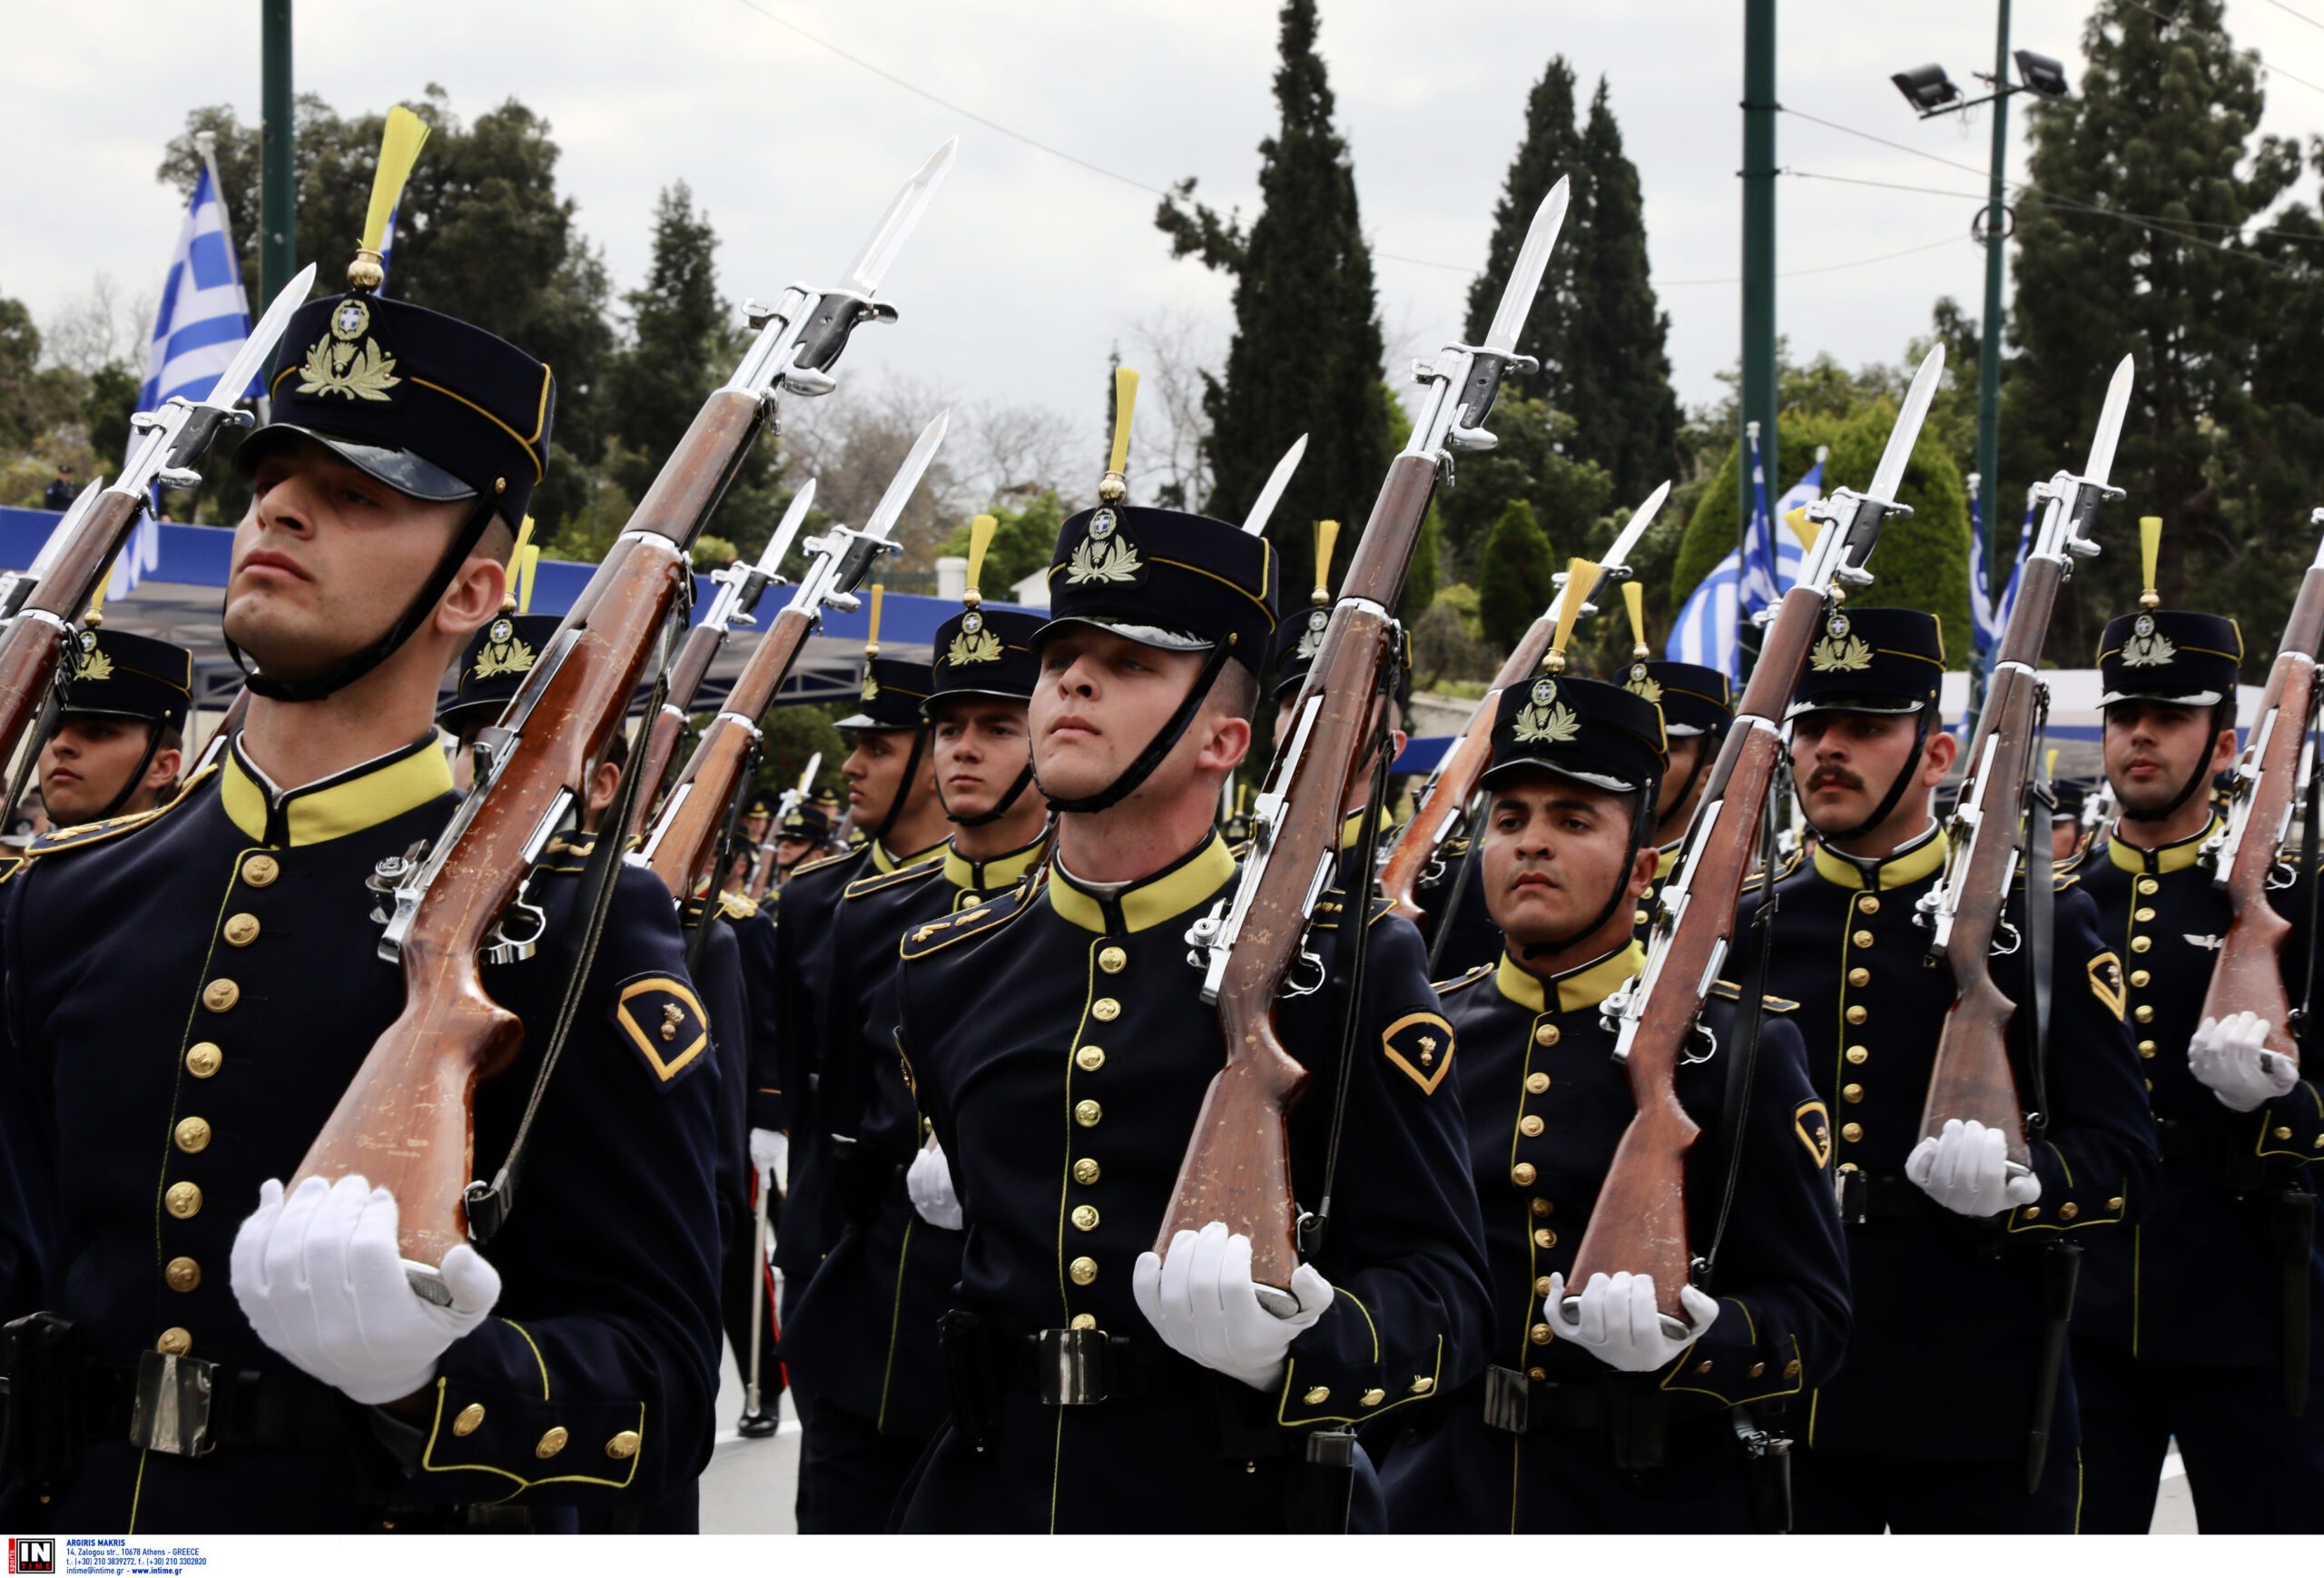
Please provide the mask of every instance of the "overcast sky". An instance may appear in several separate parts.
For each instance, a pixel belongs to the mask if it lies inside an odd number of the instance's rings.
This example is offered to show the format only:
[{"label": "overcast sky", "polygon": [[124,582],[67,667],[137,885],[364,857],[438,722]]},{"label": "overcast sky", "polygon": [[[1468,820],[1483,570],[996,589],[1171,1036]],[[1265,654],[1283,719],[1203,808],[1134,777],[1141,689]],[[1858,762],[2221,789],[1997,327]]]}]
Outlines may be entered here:
[{"label": "overcast sky", "polygon": [[[944,136],[960,134],[959,166],[889,281],[902,324],[858,340],[849,374],[911,377],[964,399],[1040,402],[1096,425],[1107,349],[1159,313],[1194,313],[1222,347],[1231,324],[1227,283],[1191,261],[1175,262],[1151,221],[1154,188],[1191,174],[1220,206],[1255,201],[1257,143],[1274,125],[1275,6],[1266,0],[663,0],[651,5],[606,0],[407,0],[363,8],[308,3],[299,8],[295,81],[345,113],[379,110],[438,81],[467,118],[513,94],[546,116],[563,152],[558,176],[621,290],[642,276],[656,191],[684,178],[717,227],[721,285],[731,298],[837,278],[898,183]],[[1322,44],[1375,252],[1391,351],[1413,351],[1454,330],[1532,84],[1551,54],[1566,54],[1588,87],[1603,73],[1644,187],[1652,257],[1682,400],[1707,402],[1738,354],[1742,1],[1324,0]],[[153,179],[163,146],[195,105],[224,101],[254,123],[260,108],[259,10],[254,1],[133,8],[0,0],[10,68],[0,103],[0,288],[45,317],[108,271],[133,295],[156,290],[181,217],[176,193]],[[1798,353],[1828,350],[1847,364],[1898,358],[1940,293],[1981,307],[1982,253],[1967,238],[1981,179],[1786,116],[1779,123],[1778,163],[1803,171],[1935,187],[1964,197],[1893,192],[1796,178],[1779,182],[1779,266],[1786,273],[1925,248],[1892,261],[1786,279],[1778,293],[1780,327]],[[1981,114],[1917,123],[1886,78],[1892,70],[1936,60],[1962,83],[1993,62],[1994,5],[1965,0],[1782,0],[1779,90],[1785,104],[1983,170],[1988,129]],[[2324,0],[2230,0],[2229,29],[2285,71],[2324,84]],[[2089,0],[2016,0],[2014,44],[2077,62]],[[2324,130],[2324,93],[2275,77],[2264,129],[2305,139]],[[794,26],[960,107],[948,110],[808,40]],[[1114,180],[976,123],[968,111],[1123,177]]]}]

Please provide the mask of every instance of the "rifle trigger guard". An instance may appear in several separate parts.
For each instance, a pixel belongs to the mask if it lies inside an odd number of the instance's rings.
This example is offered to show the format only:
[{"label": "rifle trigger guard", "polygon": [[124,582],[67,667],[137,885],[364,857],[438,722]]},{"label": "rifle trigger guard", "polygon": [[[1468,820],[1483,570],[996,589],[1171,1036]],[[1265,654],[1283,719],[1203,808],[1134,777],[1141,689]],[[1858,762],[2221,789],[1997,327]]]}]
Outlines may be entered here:
[{"label": "rifle trigger guard", "polygon": [[[1321,991],[1326,981],[1326,971],[1321,957],[1311,950],[1303,947],[1287,972],[1279,997],[1285,999],[1312,995]],[[1303,976],[1303,968],[1307,973]]]},{"label": "rifle trigger guard", "polygon": [[2271,892],[2282,891],[2292,887],[2298,880],[2296,869],[2289,863],[2280,860],[2270,866],[2264,884],[2266,890]]},{"label": "rifle trigger guard", "polygon": [[1704,1047],[1699,1055],[1684,1055],[1679,1060],[1680,1067],[1693,1066],[1709,1061],[1718,1054],[1718,1036],[1709,1026],[1698,1021],[1690,1029],[1689,1045],[1699,1039]]},{"label": "rifle trigger guard", "polygon": [[[495,965],[519,962],[533,957],[548,925],[545,910],[528,901],[531,880],[527,879],[507,912],[497,923],[485,946],[478,951],[481,962]],[[511,919],[522,913],[533,922],[529,936],[511,937],[507,929]]]},{"label": "rifle trigger guard", "polygon": [[[1994,940],[1990,951],[1992,957],[2006,957],[2015,954],[2022,945],[2023,938],[2018,927],[2005,918],[1997,918]],[[2004,932],[2007,933],[2008,940],[2006,945],[2002,944],[2001,937]]]}]

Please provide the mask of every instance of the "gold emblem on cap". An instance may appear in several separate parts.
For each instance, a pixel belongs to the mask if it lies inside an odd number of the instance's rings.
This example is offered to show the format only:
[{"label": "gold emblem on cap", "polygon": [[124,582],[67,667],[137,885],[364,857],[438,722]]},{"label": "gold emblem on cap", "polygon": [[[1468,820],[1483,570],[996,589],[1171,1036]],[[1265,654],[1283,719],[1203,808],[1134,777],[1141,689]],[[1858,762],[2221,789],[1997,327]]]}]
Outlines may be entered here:
[{"label": "gold emblem on cap", "polygon": [[947,663],[955,666],[997,662],[1003,656],[1002,645],[998,636],[985,626],[982,615],[972,608],[965,614],[947,652]]},{"label": "gold emblem on cap", "polygon": [[83,653],[73,673],[75,680],[99,681],[110,680],[113,676],[114,666],[110,657],[98,646],[94,633],[84,632],[82,636]]},{"label": "gold emblem on cap", "polygon": [[2160,666],[2169,664],[2176,656],[2175,645],[2157,630],[2155,619],[2151,612],[2142,612],[2133,622],[2132,639],[2124,643],[2121,658],[2123,666]]},{"label": "gold emblem on cap", "polygon": [[1093,519],[1088,534],[1068,559],[1067,579],[1071,585],[1123,583],[1132,581],[1145,569],[1134,544],[1124,535],[1117,535],[1117,520],[1111,510],[1100,510]]},{"label": "gold emblem on cap", "polygon": [[484,679],[504,675],[520,676],[531,672],[537,657],[528,645],[516,636],[513,622],[504,616],[495,620],[487,629],[487,639],[471,671],[472,678]]},{"label": "gold emblem on cap", "polygon": [[323,396],[337,394],[348,399],[384,402],[390,399],[387,391],[403,381],[395,375],[396,361],[369,335],[371,315],[367,300],[352,294],[342,300],[331,313],[329,331],[309,350],[297,392]]},{"label": "gold emblem on cap", "polygon": [[1856,672],[1869,669],[1874,653],[1862,637],[1846,634],[1846,623],[1836,616],[1834,632],[1817,642],[1809,654],[1810,667],[1817,673]]},{"label": "gold emblem on cap", "polygon": [[1623,688],[1652,704],[1659,705],[1663,698],[1663,688],[1659,682],[1652,678],[1643,662],[1636,662],[1631,666],[1630,677]]},{"label": "gold emblem on cap", "polygon": [[1535,682],[1529,701],[1513,720],[1512,735],[1518,744],[1569,744],[1579,736],[1581,719],[1570,707],[1557,700],[1557,684],[1547,677]]}]

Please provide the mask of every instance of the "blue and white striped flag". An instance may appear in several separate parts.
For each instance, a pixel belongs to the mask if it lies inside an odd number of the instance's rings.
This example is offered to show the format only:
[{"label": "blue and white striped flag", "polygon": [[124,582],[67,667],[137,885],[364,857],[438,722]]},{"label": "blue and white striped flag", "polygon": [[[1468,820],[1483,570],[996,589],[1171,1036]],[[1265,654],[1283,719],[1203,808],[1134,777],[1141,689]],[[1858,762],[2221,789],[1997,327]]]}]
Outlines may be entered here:
[{"label": "blue and white striped flag", "polygon": [[[247,301],[229,230],[215,165],[206,147],[161,297],[138,408],[152,412],[173,396],[202,400],[244,345],[251,330]],[[143,574],[158,567],[160,538],[156,501],[121,555],[112,596],[123,596],[133,590]],[[253,399],[263,392],[255,377],[246,395]],[[143,436],[133,435],[133,449]]]},{"label": "blue and white striped flag", "polygon": [[2011,614],[2033,536],[2034,499],[2029,488],[2026,508],[2006,583],[1997,596],[1992,589],[1992,573],[1985,557],[1979,492],[1973,475],[1971,491],[1971,608],[1974,628],[1975,653],[1981,664],[1989,663]]},{"label": "blue and white striped flag", "polygon": [[1759,423],[1747,423],[1748,459],[1751,472],[1753,517],[1743,544],[1738,592],[1743,614],[1749,615],[1771,606],[1780,597],[1782,588],[1778,582],[1777,535],[1770,508],[1759,436]]},{"label": "blue and white striped flag", "polygon": [[[1733,680],[1740,680],[1739,626],[1742,613],[1738,601],[1739,552],[1730,552],[1697,587],[1679,612],[1666,645],[1666,658],[1721,669]],[[1786,519],[1791,511],[1820,498],[1824,454],[1819,451],[1816,464],[1778,502],[1771,516],[1787,523],[1774,533],[1775,602],[1797,581],[1803,559],[1801,545]]]}]

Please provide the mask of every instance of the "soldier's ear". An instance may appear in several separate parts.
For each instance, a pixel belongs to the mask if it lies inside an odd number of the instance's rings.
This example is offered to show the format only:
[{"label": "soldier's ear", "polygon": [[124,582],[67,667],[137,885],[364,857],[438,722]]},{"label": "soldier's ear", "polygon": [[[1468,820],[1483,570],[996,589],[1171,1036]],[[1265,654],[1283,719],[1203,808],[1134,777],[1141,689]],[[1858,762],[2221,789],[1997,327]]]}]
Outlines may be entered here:
[{"label": "soldier's ear", "polygon": [[1924,784],[1932,786],[1943,781],[1956,759],[1960,748],[1957,737],[1939,727],[1932,730],[1924,753],[1921,778]]}]

